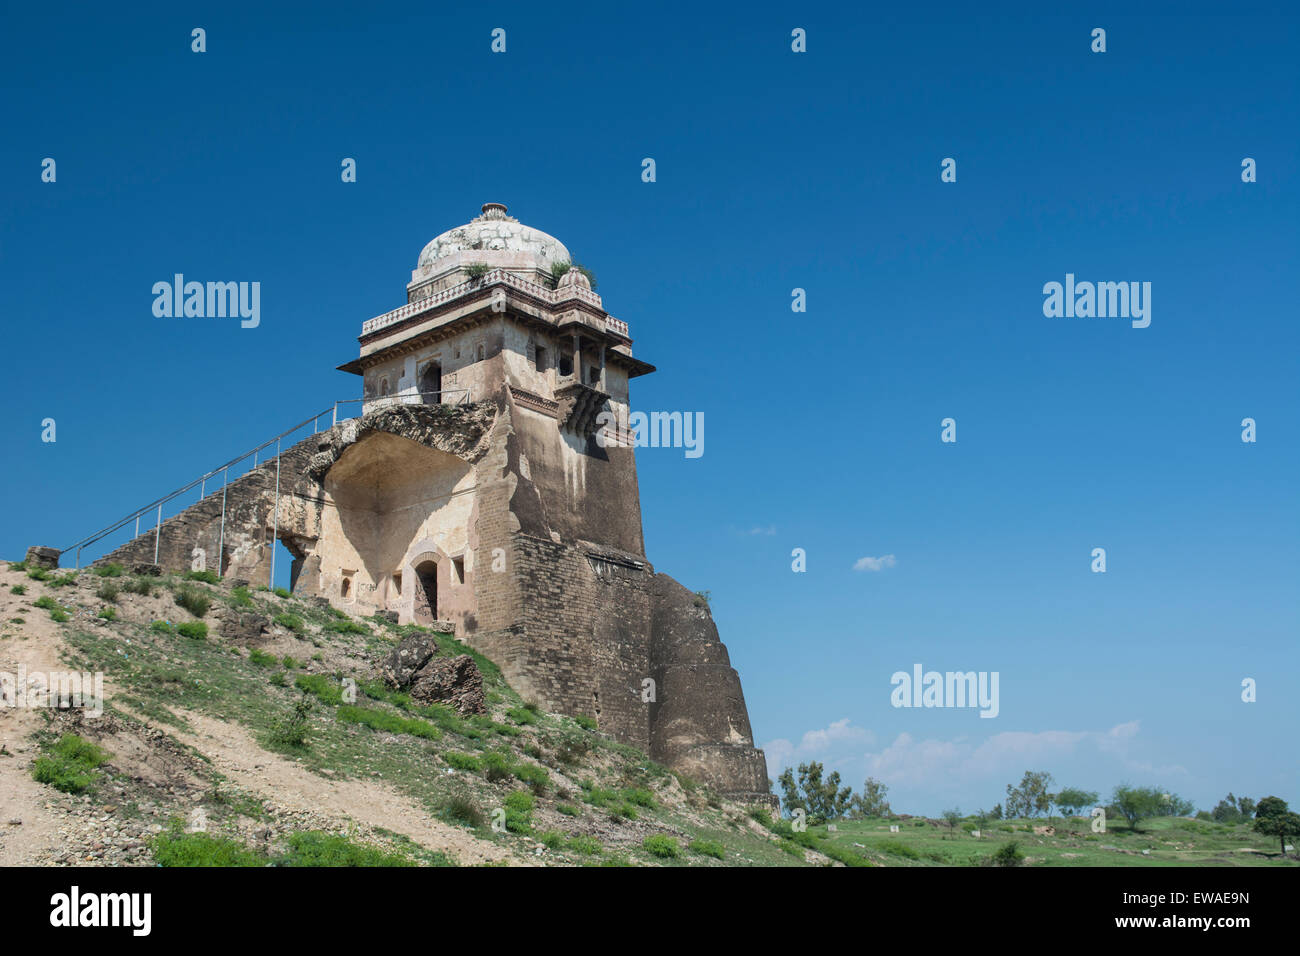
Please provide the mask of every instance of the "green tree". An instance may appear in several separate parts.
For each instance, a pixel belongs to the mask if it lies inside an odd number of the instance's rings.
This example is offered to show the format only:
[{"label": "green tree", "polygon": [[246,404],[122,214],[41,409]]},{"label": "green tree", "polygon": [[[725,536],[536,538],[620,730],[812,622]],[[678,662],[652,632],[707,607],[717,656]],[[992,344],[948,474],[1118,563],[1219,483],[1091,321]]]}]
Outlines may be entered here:
[{"label": "green tree", "polygon": [[[1067,787],[1060,791],[1056,796],[1056,803],[1067,820],[1076,816],[1081,811],[1096,804],[1098,793],[1093,791],[1086,791],[1079,788]],[[1070,826],[1067,821],[1066,826]]]},{"label": "green tree", "polygon": [[1153,787],[1133,787],[1126,784],[1120,784],[1114,788],[1111,800],[1113,808],[1128,821],[1131,829],[1136,830],[1138,821],[1162,814],[1166,802],[1163,791]]},{"label": "green tree", "polygon": [[950,838],[955,829],[956,825],[961,821],[962,816],[959,808],[955,807],[944,811],[942,815],[949,829],[949,834]]},{"label": "green tree", "polygon": [[1048,810],[1053,802],[1049,789],[1053,782],[1052,774],[1045,772],[1026,771],[1018,788],[1007,785],[1006,817],[1010,819],[1014,818],[1033,817]]},{"label": "green tree", "polygon": [[888,791],[887,785],[869,776],[864,783],[862,794],[853,796],[852,814],[857,817],[888,817],[891,813],[890,805],[885,798]]},{"label": "green tree", "polygon": [[824,769],[822,763],[814,762],[799,765],[797,782],[789,767],[782,773],[778,781],[784,793],[783,802],[787,810],[802,808],[806,813],[810,823],[819,824],[839,818],[852,806],[853,794],[851,787],[840,787],[841,778],[837,770],[823,779]]},{"label": "green tree", "polygon": [[1259,801],[1255,815],[1254,830],[1264,835],[1277,837],[1280,842],[1281,853],[1285,857],[1286,847],[1287,836],[1300,836],[1300,814],[1290,811],[1287,802],[1275,796],[1268,796]]}]

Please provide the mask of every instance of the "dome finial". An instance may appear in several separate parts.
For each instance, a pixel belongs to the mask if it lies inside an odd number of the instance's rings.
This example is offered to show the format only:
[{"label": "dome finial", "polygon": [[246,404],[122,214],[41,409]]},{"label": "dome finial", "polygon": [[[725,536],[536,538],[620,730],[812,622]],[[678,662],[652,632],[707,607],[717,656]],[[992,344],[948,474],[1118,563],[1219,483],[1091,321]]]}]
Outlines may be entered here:
[{"label": "dome finial", "polygon": [[481,208],[482,218],[490,220],[503,220],[507,218],[507,205],[500,203],[487,202],[483,204]]}]

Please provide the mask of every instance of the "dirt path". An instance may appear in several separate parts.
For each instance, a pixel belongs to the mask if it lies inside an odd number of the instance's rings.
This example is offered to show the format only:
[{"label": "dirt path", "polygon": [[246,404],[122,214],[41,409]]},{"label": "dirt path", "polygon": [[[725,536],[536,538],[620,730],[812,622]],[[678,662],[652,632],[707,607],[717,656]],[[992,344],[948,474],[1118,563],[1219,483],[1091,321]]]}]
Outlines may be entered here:
[{"label": "dirt path", "polygon": [[278,804],[298,810],[336,814],[372,827],[380,827],[402,834],[426,849],[445,852],[463,866],[502,861],[527,865],[504,848],[477,838],[467,831],[432,818],[415,801],[387,785],[369,781],[352,780],[330,781],[287,759],[261,748],[242,725],[220,721],[197,712],[176,710],[195,729],[192,735],[172,728],[173,735],[208,756],[216,769],[242,788],[268,796]]}]

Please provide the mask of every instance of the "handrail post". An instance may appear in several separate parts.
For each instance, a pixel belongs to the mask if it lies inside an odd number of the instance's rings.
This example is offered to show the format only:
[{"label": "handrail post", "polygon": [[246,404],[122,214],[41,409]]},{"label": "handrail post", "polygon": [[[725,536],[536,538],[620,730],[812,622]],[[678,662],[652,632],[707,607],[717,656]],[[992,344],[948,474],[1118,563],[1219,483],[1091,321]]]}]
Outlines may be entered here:
[{"label": "handrail post", "polygon": [[271,544],[271,556],[269,588],[273,589],[276,557],[276,545],[278,541],[278,516],[280,481],[280,441],[277,440],[275,500],[273,523],[273,534]]},{"label": "handrail post", "polygon": [[158,507],[157,514],[155,541],[155,547],[154,564],[158,563],[160,540],[161,517],[162,507],[161,502]]},{"label": "handrail post", "polygon": [[219,577],[224,577],[224,528],[226,516],[228,468],[223,470],[222,506],[218,553],[217,557]]},{"label": "handrail post", "polygon": [[332,423],[332,427],[336,426],[337,422],[338,402],[336,401],[333,406]]}]

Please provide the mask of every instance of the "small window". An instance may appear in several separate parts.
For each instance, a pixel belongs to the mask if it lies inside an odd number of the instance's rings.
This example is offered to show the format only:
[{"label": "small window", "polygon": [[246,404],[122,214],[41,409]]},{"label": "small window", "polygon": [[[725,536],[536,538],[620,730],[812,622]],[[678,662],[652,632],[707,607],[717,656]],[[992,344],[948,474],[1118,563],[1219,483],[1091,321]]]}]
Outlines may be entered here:
[{"label": "small window", "polygon": [[484,358],[484,346],[480,343],[477,348],[477,360],[482,361]]},{"label": "small window", "polygon": [[465,561],[463,556],[457,557],[452,559],[454,583],[462,585],[465,581]]},{"label": "small window", "polygon": [[569,376],[573,374],[573,355],[570,353],[561,353],[559,361],[559,366],[558,371],[561,376]]},{"label": "small window", "polygon": [[348,599],[351,597],[352,589],[352,580],[350,576],[344,576],[341,582],[340,590],[340,594],[343,599]]},{"label": "small window", "polygon": [[546,348],[538,346],[535,351],[535,367],[538,372],[544,372],[547,370],[546,359]]},{"label": "small window", "polygon": [[599,383],[601,374],[600,368],[596,366],[591,366],[588,371],[589,379],[589,384],[595,385]]},{"label": "small window", "polygon": [[394,598],[400,597],[402,588],[402,575],[400,571],[395,571],[392,576],[392,592],[390,596]]}]

